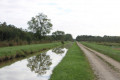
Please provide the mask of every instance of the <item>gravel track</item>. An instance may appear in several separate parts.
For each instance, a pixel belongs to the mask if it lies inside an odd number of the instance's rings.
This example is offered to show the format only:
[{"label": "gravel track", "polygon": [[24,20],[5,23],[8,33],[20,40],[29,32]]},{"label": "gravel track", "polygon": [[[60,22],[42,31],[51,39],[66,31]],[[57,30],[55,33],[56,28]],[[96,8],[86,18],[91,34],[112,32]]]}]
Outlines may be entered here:
[{"label": "gravel track", "polygon": [[94,71],[94,75],[95,74],[97,78],[95,79],[100,80],[120,80],[120,63],[105,55],[96,51],[85,46],[80,43],[77,42],[78,45],[85,54],[88,59],[91,66]]}]

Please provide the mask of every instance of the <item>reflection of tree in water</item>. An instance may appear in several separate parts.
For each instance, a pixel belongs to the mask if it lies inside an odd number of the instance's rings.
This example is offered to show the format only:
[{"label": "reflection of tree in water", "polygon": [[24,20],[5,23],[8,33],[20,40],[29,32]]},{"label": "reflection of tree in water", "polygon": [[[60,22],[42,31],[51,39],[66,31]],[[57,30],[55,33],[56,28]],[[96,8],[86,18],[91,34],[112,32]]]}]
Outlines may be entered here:
[{"label": "reflection of tree in water", "polygon": [[55,48],[51,51],[54,52],[57,54],[61,54],[65,52],[65,51],[62,47],[59,47]]},{"label": "reflection of tree in water", "polygon": [[46,73],[46,70],[49,70],[50,66],[52,63],[49,55],[46,55],[46,53],[42,53],[38,55],[30,58],[29,57],[27,67],[28,67],[32,70],[30,71],[35,71],[33,72],[40,74],[38,75],[42,75]]}]

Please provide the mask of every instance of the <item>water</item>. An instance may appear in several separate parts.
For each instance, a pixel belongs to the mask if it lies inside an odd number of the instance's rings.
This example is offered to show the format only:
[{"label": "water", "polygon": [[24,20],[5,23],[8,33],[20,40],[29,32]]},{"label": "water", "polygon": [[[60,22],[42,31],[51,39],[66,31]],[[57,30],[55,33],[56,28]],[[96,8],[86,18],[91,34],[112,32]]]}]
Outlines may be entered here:
[{"label": "water", "polygon": [[66,53],[68,49],[66,48],[59,47],[57,48],[56,48],[49,50],[46,52],[41,53],[35,56],[33,56],[29,58],[24,59],[20,61],[14,62],[13,64],[6,66],[2,68],[0,68],[0,80],[47,80],[49,79],[51,75],[53,70],[58,63],[59,65],[59,63],[66,54]]}]

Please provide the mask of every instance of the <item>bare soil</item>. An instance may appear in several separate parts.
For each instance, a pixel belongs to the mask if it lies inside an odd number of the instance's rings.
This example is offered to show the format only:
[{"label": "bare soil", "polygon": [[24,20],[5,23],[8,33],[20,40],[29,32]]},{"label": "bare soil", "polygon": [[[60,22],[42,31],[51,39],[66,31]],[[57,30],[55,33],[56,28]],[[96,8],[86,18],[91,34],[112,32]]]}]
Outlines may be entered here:
[{"label": "bare soil", "polygon": [[94,71],[94,75],[95,74],[97,78],[95,79],[100,80],[120,80],[120,63],[105,55],[96,51],[85,46],[80,43],[77,42],[78,45],[82,50],[85,54],[88,59],[91,66]]}]

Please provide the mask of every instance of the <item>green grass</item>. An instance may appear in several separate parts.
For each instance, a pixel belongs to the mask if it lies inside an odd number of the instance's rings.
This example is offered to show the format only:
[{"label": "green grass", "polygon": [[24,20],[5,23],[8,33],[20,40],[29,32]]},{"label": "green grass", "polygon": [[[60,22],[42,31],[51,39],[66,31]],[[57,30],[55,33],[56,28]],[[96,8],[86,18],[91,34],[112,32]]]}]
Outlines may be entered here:
[{"label": "green grass", "polygon": [[110,46],[100,45],[96,43],[91,42],[93,43],[87,42],[80,42],[83,44],[88,47],[92,48],[93,49],[106,55],[120,62],[120,50],[117,50],[113,48]]},{"label": "green grass", "polygon": [[106,42],[96,42],[96,44],[108,46],[114,48],[120,48],[120,43],[116,43]]},{"label": "green grass", "polygon": [[60,65],[59,63],[53,71],[53,75],[52,73],[50,80],[94,80],[94,75],[89,64],[87,59],[86,58],[84,54],[77,45],[75,42],[73,45],[68,51],[66,55],[60,63]]},{"label": "green grass", "polygon": [[7,57],[15,57],[17,55],[25,55],[23,56],[28,55],[26,54],[33,52],[31,53],[36,52],[37,52],[43,49],[47,49],[55,47],[59,45],[61,45],[61,43],[59,42],[55,42],[57,43],[52,43],[40,44],[36,44],[28,45],[20,46],[6,47],[0,48],[0,59]]}]

